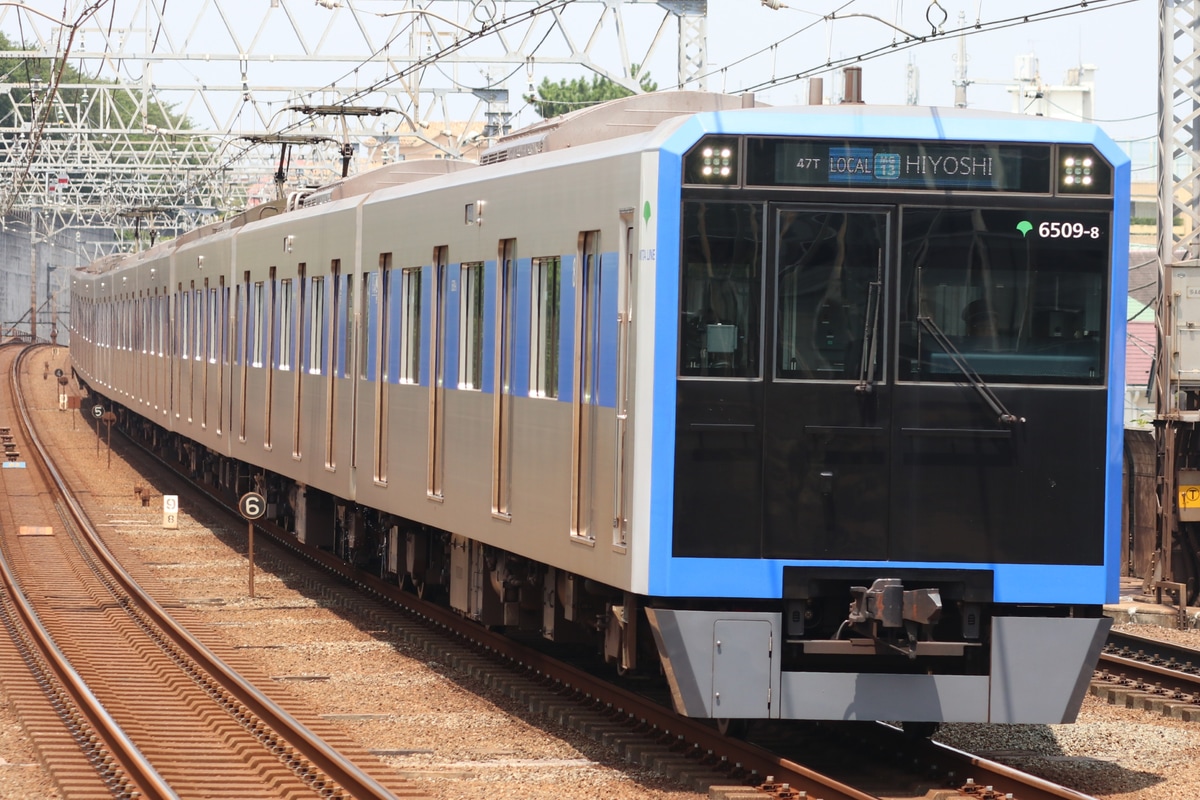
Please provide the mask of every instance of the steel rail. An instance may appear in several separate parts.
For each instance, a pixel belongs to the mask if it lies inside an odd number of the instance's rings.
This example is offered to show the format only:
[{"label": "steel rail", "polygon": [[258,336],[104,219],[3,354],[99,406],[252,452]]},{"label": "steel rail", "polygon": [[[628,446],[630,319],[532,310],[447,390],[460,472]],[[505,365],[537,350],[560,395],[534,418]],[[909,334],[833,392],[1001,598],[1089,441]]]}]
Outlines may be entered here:
[{"label": "steel rail", "polygon": [[[236,698],[269,726],[286,737],[295,750],[356,799],[373,800],[391,800],[395,796],[371,776],[327,745],[319,736],[243,678],[218,656],[178,624],[162,606],[145,592],[106,547],[50,457],[47,449],[34,430],[25,400],[17,388],[19,372],[14,362],[13,385],[20,413],[21,423],[44,469],[63,496],[66,509],[104,564],[122,588],[151,619],[153,623],[166,632],[177,646],[206,671],[218,678]],[[22,361],[33,348],[28,348],[17,360]]]},{"label": "steel rail", "polygon": [[[13,572],[5,549],[0,549],[0,576],[22,626],[58,682],[128,778],[147,799],[177,800],[178,796],[95,695],[48,632],[22,589]],[[17,417],[23,433],[28,437],[31,427],[24,409],[19,382],[20,369],[31,348],[26,348],[12,360],[9,391],[14,403],[23,412]],[[45,472],[40,463],[35,461],[44,477]]]}]

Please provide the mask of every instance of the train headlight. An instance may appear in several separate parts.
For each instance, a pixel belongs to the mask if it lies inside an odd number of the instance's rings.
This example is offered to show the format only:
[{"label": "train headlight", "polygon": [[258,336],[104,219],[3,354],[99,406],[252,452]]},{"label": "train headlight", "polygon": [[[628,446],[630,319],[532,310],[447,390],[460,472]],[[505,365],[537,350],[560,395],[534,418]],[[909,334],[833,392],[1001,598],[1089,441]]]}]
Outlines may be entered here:
[{"label": "train headlight", "polygon": [[1091,147],[1060,147],[1058,155],[1058,193],[1110,194],[1112,190],[1112,178],[1111,167]]},{"label": "train headlight", "polygon": [[739,164],[737,140],[726,137],[705,137],[685,156],[684,173],[684,182],[688,184],[723,185],[734,185],[738,183]]}]

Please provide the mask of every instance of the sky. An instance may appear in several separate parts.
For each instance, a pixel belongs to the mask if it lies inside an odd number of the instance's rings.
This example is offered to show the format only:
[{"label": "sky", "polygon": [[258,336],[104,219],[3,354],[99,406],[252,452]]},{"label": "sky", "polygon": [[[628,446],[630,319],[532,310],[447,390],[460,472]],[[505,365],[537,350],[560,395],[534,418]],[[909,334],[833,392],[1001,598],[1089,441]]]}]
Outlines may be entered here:
[{"label": "sky", "polygon": [[[934,30],[926,14],[948,31],[960,28],[960,12],[970,26],[979,21],[983,29],[965,38],[969,107],[1010,111],[1013,101],[1004,86],[1012,85],[1018,55],[1034,54],[1044,84],[1063,84],[1068,69],[1084,63],[1096,66],[1095,119],[1116,140],[1155,137],[1157,130],[1159,6],[1150,0],[1093,0],[1085,4],[1004,0],[880,2],[872,0],[817,2],[791,0],[780,10],[767,9],[757,0],[709,0],[707,51],[711,89],[732,90],[794,75],[832,61],[882,49],[885,54],[861,61],[864,100],[869,103],[901,104],[907,101],[909,62],[917,67],[920,105],[953,105],[960,36],[942,35],[907,49],[892,52],[891,42],[903,43],[907,36],[887,24],[924,37]],[[757,93],[772,104],[807,102],[807,81],[801,79]],[[1020,17],[1056,9],[1075,14],[1052,20],[1021,22]],[[848,17],[830,22],[820,17],[831,14],[869,14],[879,18]],[[738,63],[742,59],[794,33],[776,48]],[[824,73],[825,94],[834,92],[834,73]],[[1019,21],[1009,28],[991,29],[991,23],[1006,19]]]},{"label": "sky", "polygon": [[[1005,87],[1012,84],[1018,57],[1032,55],[1043,84],[1063,84],[1068,69],[1084,64],[1095,66],[1095,120],[1117,141],[1133,141],[1135,169],[1140,151],[1151,157],[1157,130],[1158,3],[1151,0],[906,0],[707,0],[707,89],[734,93],[753,89],[761,101],[780,106],[808,101],[807,75],[847,58],[862,67],[865,102],[897,105],[907,102],[909,66],[916,68],[918,100],[921,105],[953,105],[960,38],[960,15],[973,32],[965,38],[969,108],[1010,111],[1014,104]],[[207,0],[201,5],[165,4],[166,15],[179,24],[168,30],[134,31],[132,41],[188,43],[190,52],[236,53],[245,46],[260,54],[295,50],[295,30],[325,47],[364,56],[387,39],[394,27],[415,24],[413,0],[336,0],[357,10],[366,22],[354,22],[346,8],[330,9],[331,0],[248,1],[244,14],[231,14],[232,0]],[[304,72],[308,86],[343,77],[349,90],[378,79],[379,68],[315,61],[311,64],[255,62],[246,68],[248,85],[263,101],[252,112],[241,108],[241,91],[229,92],[225,116],[243,115],[247,126],[257,129],[276,123],[284,94],[264,91]],[[480,19],[497,20],[533,7],[531,0],[422,0],[422,4],[447,24],[425,20],[448,30],[478,30]],[[238,60],[153,65],[154,81],[168,84],[242,87]],[[533,83],[586,74],[584,67],[546,67],[543,60],[534,68],[497,66],[495,75],[510,73],[506,86],[519,126],[537,119],[519,100]],[[622,5],[631,61],[654,40],[663,11],[651,0],[628,0]],[[661,88],[676,80],[675,25],[669,24],[646,66]],[[97,20],[118,29],[145,14],[147,0],[111,0]],[[467,66],[437,65],[426,73],[431,80],[462,80],[465,86],[483,85],[487,79]],[[590,52],[595,60],[611,68],[620,61],[612,22]],[[562,10],[562,18],[595,20],[606,8],[597,0]],[[137,78],[135,59],[109,59],[89,65],[97,74],[116,63],[127,78]],[[19,39],[13,3],[0,2],[0,29]],[[28,4],[55,18],[63,14],[63,0],[27,0]],[[554,55],[554,39],[536,34],[527,40],[538,55]],[[826,96],[840,92],[840,66],[822,73]],[[225,20],[240,26],[237,46],[220,36]],[[203,110],[193,99],[178,97],[179,108],[197,113]],[[495,48],[500,38],[492,34],[477,43],[480,50]],[[90,32],[86,42],[95,48],[104,37]],[[592,35],[585,22],[576,33],[582,41]],[[84,0],[66,0],[76,9]],[[1040,21],[1049,12],[1058,18]]]}]

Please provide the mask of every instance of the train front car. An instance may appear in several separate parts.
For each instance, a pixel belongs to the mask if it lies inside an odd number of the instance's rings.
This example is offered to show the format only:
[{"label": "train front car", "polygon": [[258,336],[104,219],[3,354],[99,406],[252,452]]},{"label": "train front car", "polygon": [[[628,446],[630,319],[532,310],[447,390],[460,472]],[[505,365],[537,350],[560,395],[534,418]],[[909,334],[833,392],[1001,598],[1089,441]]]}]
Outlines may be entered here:
[{"label": "train front car", "polygon": [[1120,528],[1121,440],[1129,209],[1128,158],[1094,126],[1023,117],[934,110],[844,106],[724,112],[694,116],[667,135],[660,152],[657,202],[640,209],[646,230],[639,256],[655,276],[653,452],[649,457],[647,613],[678,710],[699,717],[1056,723],[1074,720],[1110,623],[1101,604],[1116,601]]}]

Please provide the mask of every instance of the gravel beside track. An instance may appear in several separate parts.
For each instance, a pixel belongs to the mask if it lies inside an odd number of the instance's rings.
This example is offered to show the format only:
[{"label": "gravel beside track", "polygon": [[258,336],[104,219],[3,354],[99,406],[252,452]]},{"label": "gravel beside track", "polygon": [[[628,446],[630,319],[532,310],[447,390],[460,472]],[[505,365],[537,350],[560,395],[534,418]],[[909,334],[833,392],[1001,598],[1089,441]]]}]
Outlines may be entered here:
[{"label": "gravel beside track", "polygon": [[[138,476],[115,452],[108,468],[103,443],[98,460],[92,423],[76,412],[58,412],[54,380],[34,380],[33,405],[41,434],[52,444],[70,480],[84,490],[89,513],[111,542],[145,562],[144,572],[161,585],[162,599],[180,602],[208,624],[200,638],[218,637],[241,651],[274,680],[432,795],[443,798],[486,797],[490,800],[555,800],[566,796],[664,800],[698,800],[705,795],[678,789],[666,780],[620,763],[600,746],[546,721],[531,719],[525,710],[408,647],[401,639],[334,603],[331,594],[306,594],[296,566],[278,560],[270,547],[256,547],[255,600],[247,596],[246,528],[226,529],[194,518],[185,506],[179,531],[162,530],[162,494],[173,492],[154,478]],[[1088,696],[1076,726],[945,725],[935,739],[1060,782],[1104,800],[1194,800],[1200,796],[1200,726],[1108,705]],[[35,763],[35,752],[8,708],[0,674],[0,798],[53,797]],[[1200,634],[1137,626],[1136,633],[1183,638],[1200,647]],[[143,484],[152,499],[145,508],[132,491]],[[39,358],[70,371],[63,348],[57,359]]]},{"label": "gravel beside track", "polygon": [[[1111,705],[1088,694],[1076,725],[1019,725],[1013,726],[945,725],[934,738],[940,742],[996,760],[1106,800],[1195,800],[1200,797],[1200,771],[1195,766],[1200,757],[1200,725],[1123,707]],[[1119,625],[1116,629],[1200,648],[1200,631],[1182,631],[1151,625]]]}]

